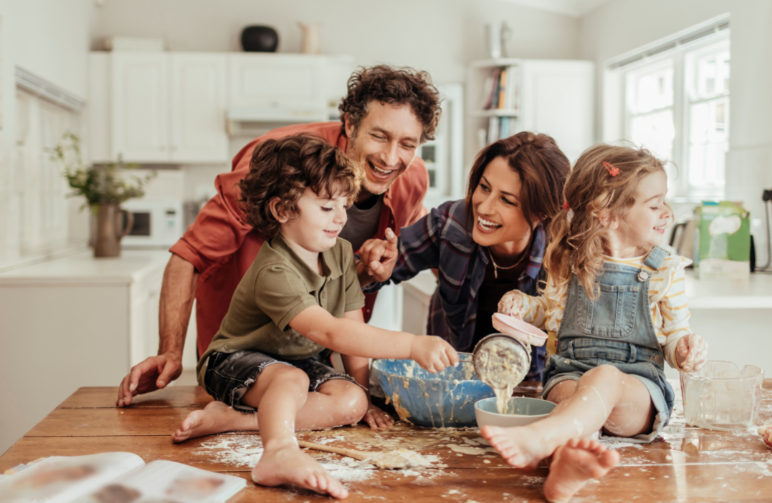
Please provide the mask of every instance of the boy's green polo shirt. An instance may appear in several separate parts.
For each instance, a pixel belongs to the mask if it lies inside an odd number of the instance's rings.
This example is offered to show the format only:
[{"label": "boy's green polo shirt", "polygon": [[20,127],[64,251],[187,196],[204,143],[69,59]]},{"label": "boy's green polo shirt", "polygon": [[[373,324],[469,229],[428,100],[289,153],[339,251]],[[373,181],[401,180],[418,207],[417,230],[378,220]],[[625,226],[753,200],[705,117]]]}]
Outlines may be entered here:
[{"label": "boy's green polo shirt", "polygon": [[312,357],[326,349],[292,329],[288,324],[293,318],[308,307],[319,305],[335,317],[342,318],[345,312],[361,309],[366,301],[359,284],[350,243],[339,238],[332,248],[321,253],[324,277],[311,268],[293,251],[280,233],[274,238],[264,243],[252,264],[240,282],[232,298],[229,309],[216,335],[197,365],[199,381],[202,385],[208,358],[213,352],[231,353],[242,350],[254,350],[278,357],[283,360],[299,360]]}]

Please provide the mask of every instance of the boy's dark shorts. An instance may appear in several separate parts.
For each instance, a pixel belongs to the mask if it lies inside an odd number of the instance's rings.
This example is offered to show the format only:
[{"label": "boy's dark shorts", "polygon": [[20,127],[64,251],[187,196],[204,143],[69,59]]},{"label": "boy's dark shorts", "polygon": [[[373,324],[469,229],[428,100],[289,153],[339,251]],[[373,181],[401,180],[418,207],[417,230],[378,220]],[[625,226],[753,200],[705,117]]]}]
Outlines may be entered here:
[{"label": "boy's dark shorts", "polygon": [[320,354],[310,358],[301,360],[281,360],[276,357],[255,351],[244,350],[231,353],[214,353],[209,356],[204,380],[206,391],[217,400],[243,412],[253,413],[257,409],[241,402],[245,393],[255,382],[262,371],[271,364],[282,364],[299,369],[305,372],[309,378],[309,392],[314,392],[325,382],[335,379],[347,380],[361,387],[351,376],[338,372],[328,365]]}]

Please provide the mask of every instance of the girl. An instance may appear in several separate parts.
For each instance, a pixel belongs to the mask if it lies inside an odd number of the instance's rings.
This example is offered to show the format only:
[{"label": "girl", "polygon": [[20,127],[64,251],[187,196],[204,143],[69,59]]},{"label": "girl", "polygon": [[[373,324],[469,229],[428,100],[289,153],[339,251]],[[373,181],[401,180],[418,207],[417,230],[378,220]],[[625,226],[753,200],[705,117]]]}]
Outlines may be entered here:
[{"label": "girl", "polygon": [[559,405],[549,417],[525,427],[506,428],[484,427],[481,433],[511,465],[522,468],[535,467],[538,462],[554,454],[544,492],[548,501],[567,501],[590,478],[602,477],[619,459],[617,452],[607,450],[592,438],[602,427],[604,434],[628,438],[630,442],[650,443],[668,422],[673,409],[674,393],[664,376],[664,361],[682,372],[697,371],[707,359],[707,343],[688,329],[689,314],[684,291],[684,268],[690,261],[659,248],[671,211],[665,203],[667,179],[662,163],[645,150],[599,144],[587,150],[578,161],[565,186],[564,210],[553,222],[545,261],[548,277],[543,297],[532,297],[515,290],[500,300],[499,311],[547,329],[550,335],[547,344],[550,359],[543,376],[543,396]]},{"label": "girl", "polygon": [[[487,146],[479,153],[470,173],[466,199],[444,203],[418,222],[402,229],[399,239],[367,241],[360,249],[360,282],[364,285],[376,281],[366,291],[375,290],[389,281],[400,283],[427,269],[438,269],[439,299],[449,334],[430,328],[428,332],[443,336],[459,351],[470,352],[481,338],[494,332],[491,319],[503,294],[514,288],[535,296],[538,281],[543,280],[542,261],[546,247],[546,234],[553,217],[561,211],[561,193],[570,169],[570,163],[553,139],[547,135],[522,132]],[[544,351],[539,347],[539,353],[533,355],[530,377],[540,380]]]}]

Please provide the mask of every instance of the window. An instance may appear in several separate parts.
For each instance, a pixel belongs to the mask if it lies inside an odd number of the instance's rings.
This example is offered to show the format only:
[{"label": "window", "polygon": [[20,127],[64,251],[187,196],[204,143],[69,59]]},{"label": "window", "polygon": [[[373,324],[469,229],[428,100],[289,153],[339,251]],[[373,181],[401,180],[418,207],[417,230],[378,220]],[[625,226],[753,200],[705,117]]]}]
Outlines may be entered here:
[{"label": "window", "polygon": [[[642,54],[636,57],[629,57],[613,71],[621,89],[620,101],[623,109],[621,128],[621,136],[637,145],[643,146],[668,162],[670,192],[675,199],[688,200],[723,197],[725,181],[725,160],[729,145],[730,69],[729,29],[710,31],[709,35],[702,34],[696,39],[671,41],[655,55]],[[724,21],[724,27],[728,27],[728,21]]]}]

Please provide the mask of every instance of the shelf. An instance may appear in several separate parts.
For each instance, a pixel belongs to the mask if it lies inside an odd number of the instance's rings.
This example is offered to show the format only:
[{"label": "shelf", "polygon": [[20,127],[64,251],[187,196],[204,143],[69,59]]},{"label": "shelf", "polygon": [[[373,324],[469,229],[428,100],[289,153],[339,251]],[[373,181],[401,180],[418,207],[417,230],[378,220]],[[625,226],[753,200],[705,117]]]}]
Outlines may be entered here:
[{"label": "shelf", "polygon": [[469,115],[473,117],[483,118],[498,117],[516,117],[519,115],[519,111],[515,109],[494,109],[492,110],[478,110],[469,112]]},{"label": "shelf", "polygon": [[501,59],[496,59],[480,60],[470,63],[470,68],[487,68],[500,67],[515,66],[520,64],[521,60],[517,58],[503,58]]}]

